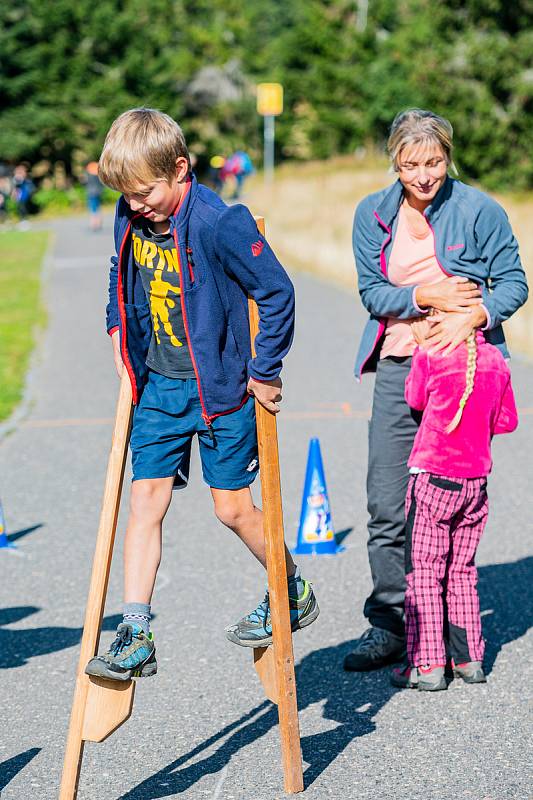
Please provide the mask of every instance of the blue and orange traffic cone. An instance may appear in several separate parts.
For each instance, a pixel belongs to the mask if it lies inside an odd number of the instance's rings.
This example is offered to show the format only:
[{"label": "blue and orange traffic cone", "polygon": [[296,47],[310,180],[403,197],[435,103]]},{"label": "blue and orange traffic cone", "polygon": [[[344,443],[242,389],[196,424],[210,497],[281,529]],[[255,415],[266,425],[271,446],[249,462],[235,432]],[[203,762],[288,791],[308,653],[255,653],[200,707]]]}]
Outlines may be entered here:
[{"label": "blue and orange traffic cone", "polygon": [[291,552],[295,554],[333,555],[346,549],[337,544],[333,527],[321,453],[318,437],[310,440],[300,519],[296,546]]},{"label": "blue and orange traffic cone", "polygon": [[16,546],[10,542],[8,538],[6,529],[5,522],[2,505],[0,500],[0,549],[5,549],[7,548],[12,549],[16,549]]}]

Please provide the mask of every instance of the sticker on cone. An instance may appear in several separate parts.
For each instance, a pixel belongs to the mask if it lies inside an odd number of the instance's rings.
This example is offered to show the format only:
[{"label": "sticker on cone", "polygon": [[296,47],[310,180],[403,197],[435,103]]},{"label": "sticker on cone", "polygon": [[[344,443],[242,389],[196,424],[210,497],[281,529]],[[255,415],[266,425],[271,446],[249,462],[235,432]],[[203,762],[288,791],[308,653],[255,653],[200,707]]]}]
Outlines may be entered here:
[{"label": "sticker on cone", "polygon": [[345,548],[337,546],[333,526],[320,448],[319,440],[315,438],[310,441],[297,543],[292,552],[296,554],[331,555],[341,551]]}]

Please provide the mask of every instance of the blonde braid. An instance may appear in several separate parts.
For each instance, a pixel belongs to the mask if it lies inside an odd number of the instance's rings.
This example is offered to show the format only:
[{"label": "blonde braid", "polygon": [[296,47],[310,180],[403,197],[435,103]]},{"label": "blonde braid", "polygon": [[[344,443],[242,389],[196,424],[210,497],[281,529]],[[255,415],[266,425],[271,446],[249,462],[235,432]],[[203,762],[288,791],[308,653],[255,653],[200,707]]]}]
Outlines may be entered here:
[{"label": "blonde braid", "polygon": [[446,428],[446,432],[450,433],[457,428],[461,420],[464,408],[468,399],[472,392],[474,387],[474,379],[476,370],[477,356],[476,332],[474,330],[468,337],[466,341],[467,347],[467,359],[466,382],[465,389],[459,403],[459,407],[454,417],[450,423]]}]

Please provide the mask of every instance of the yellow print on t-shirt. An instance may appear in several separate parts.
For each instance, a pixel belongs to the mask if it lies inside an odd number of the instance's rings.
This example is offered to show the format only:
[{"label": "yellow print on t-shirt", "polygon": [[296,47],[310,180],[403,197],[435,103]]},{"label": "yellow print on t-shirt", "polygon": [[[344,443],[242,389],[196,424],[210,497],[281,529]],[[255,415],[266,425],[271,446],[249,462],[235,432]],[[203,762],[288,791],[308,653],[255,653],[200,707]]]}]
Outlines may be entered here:
[{"label": "yellow print on t-shirt", "polygon": [[153,322],[153,328],[157,344],[161,343],[159,332],[162,325],[165,332],[168,336],[172,345],[179,347],[184,346],[182,342],[175,336],[169,316],[169,309],[173,309],[176,305],[175,300],[168,296],[170,292],[178,295],[182,294],[180,287],[162,279],[163,271],[174,272],[179,275],[179,264],[176,249],[164,250],[153,242],[142,239],[133,233],[133,247],[135,260],[138,265],[154,270],[154,277],[150,284],[150,305]]}]

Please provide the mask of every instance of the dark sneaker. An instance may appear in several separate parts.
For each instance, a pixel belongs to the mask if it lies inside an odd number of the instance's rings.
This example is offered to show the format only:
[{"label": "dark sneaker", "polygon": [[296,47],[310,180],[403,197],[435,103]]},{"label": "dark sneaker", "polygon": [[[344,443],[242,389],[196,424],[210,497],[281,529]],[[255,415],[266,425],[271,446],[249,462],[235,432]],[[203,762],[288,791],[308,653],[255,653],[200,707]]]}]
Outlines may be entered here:
[{"label": "dark sneaker", "polygon": [[486,677],[483,671],[482,662],[477,661],[473,661],[455,665],[452,661],[452,666],[454,675],[463,679],[463,681],[469,684],[484,683],[486,682]]},{"label": "dark sneaker", "polygon": [[117,629],[116,637],[106,654],[93,657],[88,663],[85,669],[86,674],[103,678],[120,681],[125,681],[135,677],[145,677],[153,675],[157,672],[157,664],[155,656],[155,646],[151,632],[147,637],[140,625],[134,624],[120,623]]},{"label": "dark sneaker", "polygon": [[445,677],[445,666],[430,666],[419,666],[417,670],[418,674],[418,685],[417,687],[419,691],[435,691],[446,690],[448,687]]},{"label": "dark sneaker", "polygon": [[364,632],[354,651],[348,654],[344,660],[344,669],[348,671],[367,671],[380,668],[388,664],[403,660],[406,654],[405,639],[383,629],[376,627],[371,627]]},{"label": "dark sneaker", "polygon": [[401,688],[418,689],[418,672],[416,668],[405,665],[393,669],[390,678],[391,684],[396,687]]},{"label": "dark sneaker", "polygon": [[[264,599],[256,609],[236,623],[225,630],[227,638],[232,642],[244,647],[264,647],[272,644],[272,632],[270,612],[269,595],[267,591]],[[311,624],[319,616],[319,607],[310,583],[304,580],[304,591],[299,599],[289,597],[289,607],[292,632],[298,630]]]}]

